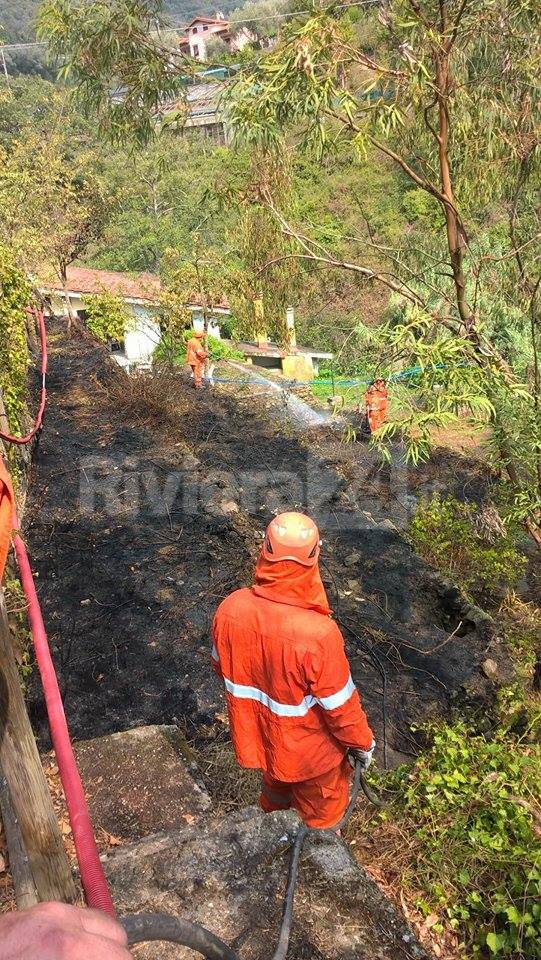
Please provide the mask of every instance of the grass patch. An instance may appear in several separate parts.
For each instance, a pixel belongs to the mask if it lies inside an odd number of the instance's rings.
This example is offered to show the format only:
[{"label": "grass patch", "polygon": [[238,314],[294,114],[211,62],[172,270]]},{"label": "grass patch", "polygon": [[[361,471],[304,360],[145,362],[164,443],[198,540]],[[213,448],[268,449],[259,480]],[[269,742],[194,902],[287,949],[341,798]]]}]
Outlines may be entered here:
[{"label": "grass patch", "polygon": [[189,409],[186,393],[186,388],[179,376],[177,371],[159,367],[151,373],[139,372],[127,377],[120,372],[115,378],[111,377],[104,389],[120,420],[155,433],[159,429],[166,435],[182,438],[182,417]]},{"label": "grass patch", "polygon": [[261,778],[259,771],[245,769],[239,766],[231,743],[224,740],[210,743],[196,749],[192,746],[195,758],[215,807],[224,813],[258,804],[260,792]]}]

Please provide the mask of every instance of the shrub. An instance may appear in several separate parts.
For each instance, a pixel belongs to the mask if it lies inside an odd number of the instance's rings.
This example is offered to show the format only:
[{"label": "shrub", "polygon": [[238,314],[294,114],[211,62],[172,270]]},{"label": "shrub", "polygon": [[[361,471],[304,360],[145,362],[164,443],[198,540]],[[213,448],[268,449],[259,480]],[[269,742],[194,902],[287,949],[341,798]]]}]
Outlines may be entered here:
[{"label": "shrub", "polygon": [[[186,362],[186,343],[194,334],[194,329],[183,330],[182,341],[168,335],[164,335],[155,353],[155,361],[173,362],[180,365]],[[215,361],[224,360],[244,360],[244,354],[236,349],[228,342],[209,335],[206,341],[211,360]]]},{"label": "shrub", "polygon": [[408,534],[411,543],[422,557],[452,578],[477,601],[494,601],[499,599],[504,592],[517,584],[523,573],[527,560],[519,551],[508,533],[500,531],[490,535],[490,539],[476,528],[477,510],[475,505],[460,502],[451,497],[443,498],[435,494],[430,500],[421,500],[410,524]]},{"label": "shrub", "polygon": [[25,404],[27,383],[26,382],[29,357],[28,352],[25,308],[29,305],[31,294],[30,286],[23,273],[19,270],[11,253],[6,247],[0,246],[0,253],[0,363],[0,386],[10,431],[19,432],[22,428],[26,408]]},{"label": "shrub", "polygon": [[451,927],[464,933],[468,956],[512,957],[516,960],[535,960],[541,940],[541,811],[536,800],[541,779],[541,749],[538,742],[526,744],[500,727],[490,738],[475,734],[465,722],[443,725],[432,729],[433,747],[411,768],[402,767],[388,775],[388,783],[396,793],[389,815],[400,819],[401,832],[407,834],[412,844],[408,871],[403,880],[426,892],[426,899],[420,898],[418,905],[427,915],[434,911],[447,916]]},{"label": "shrub", "polygon": [[102,342],[115,341],[122,341],[131,316],[122,298],[108,292],[104,292],[85,298],[86,322],[88,328],[93,335]]}]

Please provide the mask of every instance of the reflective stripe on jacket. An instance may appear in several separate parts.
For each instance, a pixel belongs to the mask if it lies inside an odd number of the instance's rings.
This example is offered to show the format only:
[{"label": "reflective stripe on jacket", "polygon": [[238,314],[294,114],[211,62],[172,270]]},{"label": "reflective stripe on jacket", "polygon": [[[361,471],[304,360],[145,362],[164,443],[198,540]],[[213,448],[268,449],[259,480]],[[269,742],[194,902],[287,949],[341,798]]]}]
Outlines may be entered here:
[{"label": "reflective stripe on jacket", "polygon": [[245,588],[230,595],[219,607],[213,623],[213,665],[224,681],[233,742],[238,761],[244,767],[261,769],[277,780],[285,782],[300,782],[327,772],[340,764],[348,747],[370,748],[373,737],[351,676],[340,630],[330,618],[316,611],[264,598]]},{"label": "reflective stripe on jacket", "polygon": [[388,393],[386,389],[376,389],[373,385],[365,392],[365,401],[368,412],[377,411],[382,411],[386,413],[388,404]]},{"label": "reflective stripe on jacket", "polygon": [[200,339],[193,337],[187,342],[186,362],[190,365],[194,366],[200,363],[207,358],[207,353],[203,346]]}]

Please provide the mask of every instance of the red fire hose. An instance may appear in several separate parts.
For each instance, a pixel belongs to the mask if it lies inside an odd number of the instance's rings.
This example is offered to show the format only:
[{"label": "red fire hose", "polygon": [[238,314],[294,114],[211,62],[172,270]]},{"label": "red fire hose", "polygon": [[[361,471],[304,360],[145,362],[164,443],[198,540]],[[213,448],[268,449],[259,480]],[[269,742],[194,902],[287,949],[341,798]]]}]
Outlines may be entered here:
[{"label": "red fire hose", "polygon": [[28,604],[28,618],[43,688],[52,740],[64,791],[78,859],[82,884],[88,906],[115,917],[115,910],[99,856],[86,799],[74,755],[54,666],[52,659],[26,547],[19,534],[18,519],[14,517],[15,532],[13,542],[17,558],[21,582]]},{"label": "red fire hose", "polygon": [[[28,617],[37,661],[42,683],[52,739],[71,824],[83,888],[88,905],[115,917],[115,911],[99,855],[86,800],[71,742],[60,692],[26,547],[21,537],[18,519],[14,506],[13,511],[13,542],[18,564],[21,582],[28,605]],[[16,437],[0,432],[1,440],[21,445],[28,444],[41,428],[46,402],[47,347],[44,313],[30,308],[29,313],[37,317],[40,329],[41,347],[41,391],[39,408],[32,431],[26,437]]]},{"label": "red fire hose", "polygon": [[37,318],[40,330],[41,350],[41,381],[40,402],[38,411],[33,428],[30,433],[23,437],[18,437],[7,434],[0,431],[0,438],[1,440],[19,445],[24,445],[30,442],[41,428],[46,404],[46,384],[47,362],[47,348],[45,324],[45,320],[43,312],[29,307],[27,312]]}]

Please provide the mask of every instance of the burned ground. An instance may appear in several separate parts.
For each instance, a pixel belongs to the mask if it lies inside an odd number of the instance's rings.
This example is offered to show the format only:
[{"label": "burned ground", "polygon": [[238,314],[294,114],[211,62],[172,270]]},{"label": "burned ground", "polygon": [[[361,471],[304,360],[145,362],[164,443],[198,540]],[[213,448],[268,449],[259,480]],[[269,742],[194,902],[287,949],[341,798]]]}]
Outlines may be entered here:
[{"label": "burned ground", "polygon": [[[78,740],[152,723],[181,723],[197,741],[216,738],[215,714],[223,711],[222,691],[209,666],[208,648],[212,614],[227,592],[249,582],[263,529],[275,509],[294,506],[308,509],[324,530],[323,571],[332,605],[344,626],[353,672],[381,747],[383,740],[383,683],[386,687],[386,743],[390,764],[417,749],[409,725],[448,711],[451,703],[469,685],[481,699],[489,690],[479,670],[491,637],[491,626],[413,553],[399,532],[418,493],[443,483],[433,472],[405,470],[399,452],[391,472],[378,470],[374,456],[362,443],[345,448],[329,430],[301,434],[285,419],[278,400],[245,388],[225,387],[195,393],[183,376],[135,382],[116,369],[102,349],[57,327],[52,330],[47,421],[34,467],[26,516],[27,532],[46,622],[62,686],[72,735]],[[41,694],[35,680],[30,703],[44,746],[48,743]],[[468,462],[459,457],[444,468],[453,485],[469,483]]]}]

